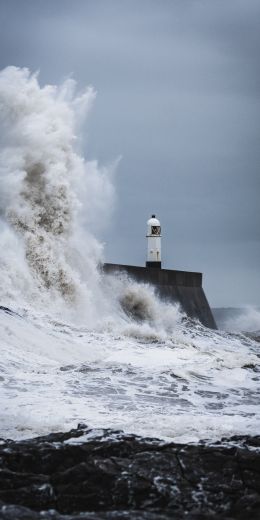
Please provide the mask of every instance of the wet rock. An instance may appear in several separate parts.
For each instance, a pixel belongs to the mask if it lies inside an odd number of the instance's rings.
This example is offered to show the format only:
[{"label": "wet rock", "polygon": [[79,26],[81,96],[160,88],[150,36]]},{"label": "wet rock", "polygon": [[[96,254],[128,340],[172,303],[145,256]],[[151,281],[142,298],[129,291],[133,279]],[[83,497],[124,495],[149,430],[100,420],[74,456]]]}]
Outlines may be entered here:
[{"label": "wet rock", "polygon": [[108,430],[90,430],[82,423],[78,428],[66,433],[59,433],[19,442],[5,440],[0,443],[0,520],[68,519],[132,519],[141,520],[151,519],[166,520],[174,518],[189,520],[218,519],[260,519],[260,437],[234,437],[209,446],[205,444],[191,445],[167,444],[155,439],[142,438]]}]

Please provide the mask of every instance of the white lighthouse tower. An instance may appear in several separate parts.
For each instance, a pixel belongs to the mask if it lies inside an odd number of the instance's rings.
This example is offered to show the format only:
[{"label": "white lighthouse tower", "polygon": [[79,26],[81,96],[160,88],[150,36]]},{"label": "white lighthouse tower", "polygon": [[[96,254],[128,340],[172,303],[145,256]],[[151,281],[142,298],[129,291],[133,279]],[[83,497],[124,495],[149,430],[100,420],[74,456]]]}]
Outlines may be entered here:
[{"label": "white lighthouse tower", "polygon": [[146,267],[152,267],[161,268],[161,226],[159,221],[154,214],[153,214],[147,222],[147,245],[148,247],[147,252],[147,256]]}]

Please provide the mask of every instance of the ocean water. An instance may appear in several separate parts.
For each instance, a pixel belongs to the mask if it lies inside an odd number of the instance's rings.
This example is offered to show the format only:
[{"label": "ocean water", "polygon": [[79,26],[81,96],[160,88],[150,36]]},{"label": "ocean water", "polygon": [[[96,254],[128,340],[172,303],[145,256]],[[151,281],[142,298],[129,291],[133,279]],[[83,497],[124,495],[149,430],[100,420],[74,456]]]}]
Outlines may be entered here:
[{"label": "ocean water", "polygon": [[207,330],[195,323],[187,325],[176,323],[172,332],[166,335],[130,322],[124,325],[108,324],[101,330],[78,326],[55,320],[49,316],[26,311],[19,316],[1,311],[1,350],[0,375],[2,388],[1,395],[1,436],[15,438],[28,437],[54,431],[67,430],[81,421],[94,428],[108,427],[179,442],[193,442],[202,439],[214,440],[235,434],[257,434],[259,430],[259,384],[258,357],[259,345],[242,335],[235,335]]},{"label": "ocean water", "polygon": [[[185,443],[205,439],[212,441],[236,434],[258,434],[260,420],[259,397],[259,343],[242,332],[212,331],[187,318],[179,307],[160,301],[151,287],[137,283],[125,276],[105,276],[100,266],[105,257],[96,233],[108,219],[114,204],[113,168],[100,168],[96,161],[86,162],[80,151],[80,128],[95,96],[92,88],[77,94],[75,82],[69,80],[59,86],[40,86],[38,78],[27,70],[9,67],[0,73],[0,124],[1,130],[0,189],[0,344],[1,348],[0,369],[0,436],[18,439],[76,427],[79,422],[98,428],[106,427]],[[132,309],[138,309],[138,318]]]}]

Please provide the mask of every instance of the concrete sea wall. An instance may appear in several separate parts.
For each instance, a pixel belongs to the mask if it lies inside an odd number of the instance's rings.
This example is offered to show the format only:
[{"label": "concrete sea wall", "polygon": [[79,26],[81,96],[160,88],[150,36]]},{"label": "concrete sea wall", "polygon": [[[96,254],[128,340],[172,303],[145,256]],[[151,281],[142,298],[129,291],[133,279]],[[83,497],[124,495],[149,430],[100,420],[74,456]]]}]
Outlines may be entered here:
[{"label": "concrete sea wall", "polygon": [[189,317],[194,318],[198,318],[203,325],[213,329],[217,328],[213,315],[202,287],[202,273],[191,272],[162,269],[150,267],[143,267],[115,264],[110,264],[106,263],[103,267],[106,273],[124,272],[137,281],[148,283],[155,286],[160,298],[172,302],[178,302]]}]

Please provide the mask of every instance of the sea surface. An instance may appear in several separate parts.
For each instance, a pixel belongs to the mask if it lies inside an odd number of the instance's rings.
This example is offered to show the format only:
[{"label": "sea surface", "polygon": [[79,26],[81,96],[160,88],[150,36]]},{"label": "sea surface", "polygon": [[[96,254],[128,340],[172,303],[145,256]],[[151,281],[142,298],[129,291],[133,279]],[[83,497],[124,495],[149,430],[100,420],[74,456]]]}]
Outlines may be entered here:
[{"label": "sea surface", "polygon": [[259,367],[259,344],[245,335],[210,330],[203,327],[198,323],[184,320],[177,321],[172,332],[167,334],[149,330],[145,326],[131,322],[119,327],[108,324],[101,330],[80,326],[76,326],[64,321],[57,321],[47,314],[26,311],[17,313],[0,309],[1,358],[0,363],[1,397],[0,436],[16,439],[32,437],[54,431],[65,431],[83,422],[92,428],[110,428],[136,434],[184,443],[202,440],[213,441],[236,434],[258,434],[260,422],[259,391],[260,372]]}]

